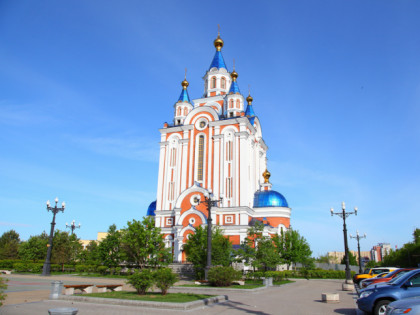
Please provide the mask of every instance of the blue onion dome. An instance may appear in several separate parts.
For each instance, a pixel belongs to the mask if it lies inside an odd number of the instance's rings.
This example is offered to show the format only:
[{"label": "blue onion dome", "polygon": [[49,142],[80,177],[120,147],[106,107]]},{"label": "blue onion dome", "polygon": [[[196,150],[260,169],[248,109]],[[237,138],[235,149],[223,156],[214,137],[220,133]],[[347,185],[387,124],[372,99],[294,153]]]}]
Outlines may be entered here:
[{"label": "blue onion dome", "polygon": [[149,206],[147,210],[147,216],[155,216],[156,204],[157,201],[153,201]]},{"label": "blue onion dome", "polygon": [[191,103],[190,98],[188,94],[187,88],[189,84],[185,77],[184,81],[181,82],[182,87],[183,87],[182,91],[178,100],[178,102],[186,102]]},{"label": "blue onion dome", "polygon": [[278,192],[271,190],[267,191],[257,191],[254,195],[254,208],[263,207],[288,207],[288,204],[286,199],[283,195]]},{"label": "blue onion dome", "polygon": [[215,68],[219,69],[223,68],[227,70],[226,63],[225,65],[224,59],[222,55],[221,50],[224,44],[223,40],[219,37],[221,36],[219,34],[218,36],[214,42],[214,45],[216,49],[216,52],[209,69]]}]

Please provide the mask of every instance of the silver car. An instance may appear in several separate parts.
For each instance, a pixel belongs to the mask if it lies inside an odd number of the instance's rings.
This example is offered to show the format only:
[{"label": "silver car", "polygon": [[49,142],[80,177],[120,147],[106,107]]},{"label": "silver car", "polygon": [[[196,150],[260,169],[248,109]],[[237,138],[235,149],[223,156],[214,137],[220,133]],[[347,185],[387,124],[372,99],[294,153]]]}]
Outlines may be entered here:
[{"label": "silver car", "polygon": [[387,307],[385,315],[403,314],[416,315],[420,314],[420,295],[419,297],[404,299],[398,300],[387,305]]}]

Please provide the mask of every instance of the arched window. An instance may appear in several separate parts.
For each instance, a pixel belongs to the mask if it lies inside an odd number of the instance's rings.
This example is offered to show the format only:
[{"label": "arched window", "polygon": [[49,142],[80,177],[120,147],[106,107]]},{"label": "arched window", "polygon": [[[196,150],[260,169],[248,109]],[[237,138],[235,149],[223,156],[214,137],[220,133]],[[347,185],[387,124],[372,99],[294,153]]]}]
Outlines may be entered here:
[{"label": "arched window", "polygon": [[198,154],[197,173],[197,179],[198,181],[202,181],[203,179],[203,171],[204,153],[204,136],[202,135],[199,136],[198,147]]},{"label": "arched window", "polygon": [[226,146],[226,160],[228,161],[232,161],[233,153],[233,142],[231,141],[227,141]]},{"label": "arched window", "polygon": [[180,116],[181,114],[181,107],[178,107],[177,112],[177,116]]},{"label": "arched window", "polygon": [[211,88],[216,88],[216,77],[212,77],[211,80]]},{"label": "arched window", "polygon": [[186,106],[184,109],[184,115],[185,117],[188,113],[188,110]]},{"label": "arched window", "polygon": [[239,110],[240,106],[240,101],[238,98],[236,101],[236,108],[238,108]]},{"label": "arched window", "polygon": [[222,77],[221,80],[221,88],[224,89],[226,88],[226,79]]},{"label": "arched window", "polygon": [[234,101],[235,100],[231,99],[229,101],[229,108],[232,109],[234,105]]}]

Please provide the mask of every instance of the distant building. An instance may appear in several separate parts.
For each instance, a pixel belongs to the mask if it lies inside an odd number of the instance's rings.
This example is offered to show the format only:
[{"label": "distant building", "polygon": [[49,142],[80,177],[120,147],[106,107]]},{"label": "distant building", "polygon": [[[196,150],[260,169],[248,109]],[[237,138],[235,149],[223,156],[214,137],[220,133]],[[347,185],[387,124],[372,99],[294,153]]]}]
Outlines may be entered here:
[{"label": "distant building", "polygon": [[389,254],[391,249],[391,245],[388,243],[378,243],[378,245],[373,246],[370,252],[371,261],[372,260],[373,260],[377,262],[381,262],[385,256]]},{"label": "distant building", "polygon": [[[104,239],[105,239],[108,234],[107,232],[98,232],[96,241],[98,244]],[[83,247],[83,249],[86,249],[90,242],[94,240],[79,240]]]},{"label": "distant building", "polygon": [[[330,258],[330,259],[329,263],[333,263],[340,264],[342,260],[344,257],[344,252],[340,252],[334,251],[333,252],[329,252],[327,253]],[[361,251],[362,261],[364,261],[366,257],[370,257],[370,252],[368,251]],[[356,251],[349,251],[352,255],[356,257],[357,261],[359,261],[358,252]]]}]

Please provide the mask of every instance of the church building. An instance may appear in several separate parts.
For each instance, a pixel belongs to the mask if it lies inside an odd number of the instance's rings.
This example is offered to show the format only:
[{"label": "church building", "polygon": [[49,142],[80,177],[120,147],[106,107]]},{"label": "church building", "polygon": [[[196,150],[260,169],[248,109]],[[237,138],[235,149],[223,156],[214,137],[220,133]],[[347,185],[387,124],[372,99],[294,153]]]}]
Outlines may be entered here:
[{"label": "church building", "polygon": [[253,109],[253,99],[250,94],[245,98],[240,91],[238,83],[238,73],[234,70],[229,72],[222,54],[223,41],[219,35],[214,42],[216,50],[215,55],[204,77],[204,96],[192,100],[188,93],[189,82],[184,79],[180,96],[174,106],[173,124],[165,123],[160,132],[161,136],[157,193],[156,200],[150,204],[147,215],[155,216],[155,225],[161,229],[168,246],[172,247],[174,261],[186,261],[182,246],[199,225],[207,225],[208,211],[207,206],[202,201],[210,195],[217,200],[221,200],[216,207],[211,208],[212,224],[219,226],[235,247],[244,241],[249,227],[260,221],[265,225],[264,233],[268,235],[278,233],[289,228],[291,211],[284,196],[271,189],[270,174],[267,170],[267,146],[263,139],[261,124]]}]

